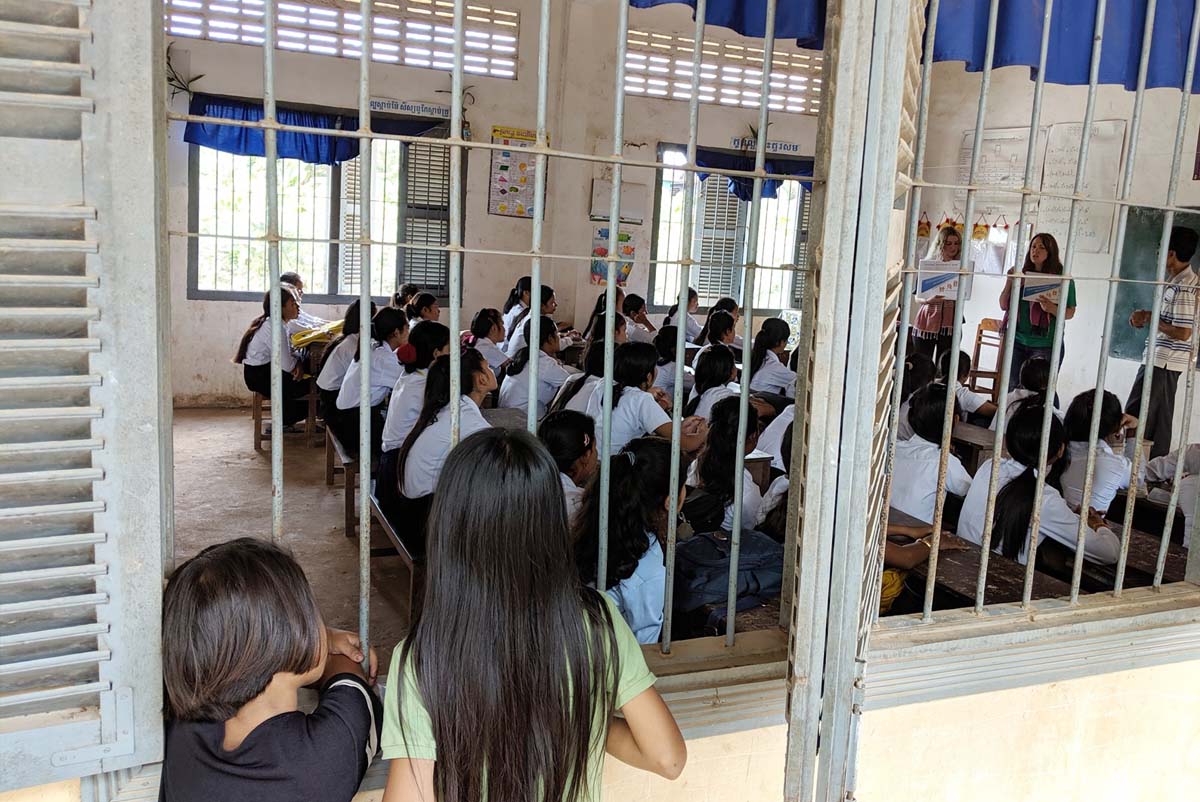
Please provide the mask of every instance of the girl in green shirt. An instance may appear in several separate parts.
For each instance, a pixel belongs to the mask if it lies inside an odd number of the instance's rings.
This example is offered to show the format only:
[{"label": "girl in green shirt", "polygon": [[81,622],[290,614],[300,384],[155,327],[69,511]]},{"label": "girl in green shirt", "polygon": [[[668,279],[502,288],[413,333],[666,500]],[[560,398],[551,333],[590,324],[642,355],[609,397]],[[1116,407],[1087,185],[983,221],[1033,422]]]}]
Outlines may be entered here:
[{"label": "girl in green shirt", "polygon": [[[1042,357],[1049,361],[1059,318],[1069,320],[1074,317],[1076,306],[1075,282],[1070,280],[1065,304],[1044,300],[1033,302],[1020,299],[1016,317],[1016,329],[1012,351],[1009,390],[1015,389],[1018,384],[1021,366],[1030,358]],[[1038,233],[1032,237],[1022,269],[1024,275],[1062,275],[1064,271],[1057,242],[1049,233]],[[1006,282],[1000,297],[1000,306],[1005,311],[1004,328],[1012,322],[1009,307],[1010,285]],[[1060,365],[1065,352],[1065,346],[1060,352]]]},{"label": "girl in green shirt", "polygon": [[628,626],[605,595],[585,586],[576,571],[559,472],[547,449],[528,432],[491,428],[466,437],[448,456],[436,488],[428,525],[428,560],[423,603],[415,612],[409,636],[395,649],[387,685],[381,749],[391,764],[383,802],[509,802],[590,802],[600,799],[600,778],[605,752],[629,764],[674,779],[686,762],[686,747],[674,719],[653,687],[654,679]]}]

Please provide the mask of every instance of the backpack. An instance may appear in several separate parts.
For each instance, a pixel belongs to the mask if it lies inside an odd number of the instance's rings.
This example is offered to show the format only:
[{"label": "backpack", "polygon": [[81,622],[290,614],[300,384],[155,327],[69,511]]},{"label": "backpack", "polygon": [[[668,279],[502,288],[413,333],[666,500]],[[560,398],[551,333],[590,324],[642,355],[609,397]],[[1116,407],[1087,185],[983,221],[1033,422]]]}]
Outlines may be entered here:
[{"label": "backpack", "polygon": [[714,495],[700,488],[689,488],[682,509],[682,513],[695,532],[714,532],[721,530],[724,520],[726,504]]},{"label": "backpack", "polygon": [[[717,605],[710,619],[714,617],[722,619],[728,614],[726,607],[728,591],[731,541],[727,533],[719,531],[700,533],[677,544],[673,607],[680,612],[690,612],[706,605]],[[737,612],[759,606],[782,593],[784,547],[764,534],[754,530],[743,530],[740,543],[737,577]]]}]

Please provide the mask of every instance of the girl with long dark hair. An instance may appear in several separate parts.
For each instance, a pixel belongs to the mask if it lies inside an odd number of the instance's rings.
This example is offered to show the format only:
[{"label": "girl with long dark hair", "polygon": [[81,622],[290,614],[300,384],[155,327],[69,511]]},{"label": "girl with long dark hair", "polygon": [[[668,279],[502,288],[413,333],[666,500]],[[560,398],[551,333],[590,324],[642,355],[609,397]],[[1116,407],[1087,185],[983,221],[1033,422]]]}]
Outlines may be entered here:
[{"label": "girl with long dark hair", "polygon": [[565,410],[572,410],[582,413],[586,411],[588,403],[597,387],[602,384],[604,371],[604,349],[601,343],[595,347],[588,348],[583,354],[583,372],[572,376],[564,382],[549,408],[550,412]]},{"label": "girl with long dark hair", "polygon": [[[662,326],[655,335],[653,343],[658,353],[656,378],[653,386],[663,390],[667,396],[673,398],[675,385],[677,357],[676,353],[678,329],[674,326]],[[686,370],[683,375],[685,396],[694,386],[694,374]]]},{"label": "girl with long dark hair", "polygon": [[[642,437],[630,441],[621,452],[611,456],[611,488],[608,505],[608,550],[605,590],[641,644],[655,643],[659,640],[664,616],[665,571],[663,550],[669,518],[679,513],[669,508],[670,470],[670,442],[658,437]],[[588,583],[596,581],[599,538],[599,523],[602,501],[598,481],[588,486],[576,525],[576,554],[581,580]],[[680,509],[687,495],[681,480],[678,487]]]},{"label": "girl with long dark hair", "polygon": [[[1022,564],[1026,562],[1030,532],[1044,406],[1032,404],[1022,406],[1007,424],[1005,438],[1008,455],[1001,459],[991,543],[995,551]],[[1039,542],[1049,537],[1074,552],[1080,519],[1049,480],[1044,483],[1038,533]],[[977,544],[981,544],[991,471],[991,459],[979,466],[963,505],[957,531],[960,537]],[[1084,557],[1097,563],[1110,564],[1116,561],[1120,549],[1119,537],[1105,525],[1102,516],[1093,509],[1080,511],[1086,516]],[[1047,470],[1053,472],[1054,464],[1062,457],[1065,441],[1064,430],[1060,421],[1052,415],[1047,447]]]},{"label": "girl with long dark hair", "polygon": [[909,400],[914,392],[935,380],[936,376],[936,367],[929,357],[921,353],[914,352],[908,354],[906,358],[897,428],[897,440],[907,440],[913,436],[913,429],[908,420]]},{"label": "girl with long dark hair", "polygon": [[[529,320],[530,310],[526,310],[517,316],[514,321],[515,329],[509,333],[509,338],[505,346],[505,351],[510,358],[515,358],[518,351],[527,345],[527,324]],[[547,285],[542,285],[540,297],[540,314],[543,319],[549,319],[551,328],[557,330],[557,325],[553,320],[553,316],[557,309],[557,302],[554,289]]]},{"label": "girl with long dark hair", "polygon": [[1119,491],[1128,489],[1132,462],[1123,454],[1115,451],[1109,443],[1120,443],[1122,434],[1130,419],[1124,415],[1120,401],[1115,394],[1105,391],[1102,397],[1091,494],[1087,504],[1083,504],[1082,494],[1085,477],[1092,410],[1096,393],[1094,389],[1078,394],[1068,407],[1064,421],[1064,430],[1067,443],[1060,480],[1063,498],[1074,510],[1085,506],[1106,513]]},{"label": "girl with long dark hair", "polygon": [[[317,379],[317,383],[323,416],[327,423],[337,415],[336,399],[347,370],[353,361],[358,350],[358,337],[360,329],[360,308],[359,301],[355,299],[348,307],[344,318],[340,335],[325,349]],[[371,302],[371,318],[376,315],[376,305]]]},{"label": "girl with long dark hair", "polygon": [[[700,332],[692,342],[701,345],[714,342],[722,342],[736,348],[742,348],[742,338],[736,334],[736,328],[740,315],[740,308],[735,300],[729,297],[721,297],[710,308],[707,314],[706,320]],[[727,342],[722,335],[714,336],[711,331],[712,320],[714,315],[719,312],[723,312],[729,315],[732,320],[732,327],[733,333]]]},{"label": "girl with long dark hair", "polygon": [[705,323],[701,334],[696,341],[701,347],[696,357],[697,361],[711,346],[720,344],[732,349],[734,348],[736,322],[733,314],[724,310],[715,309],[711,311]]},{"label": "girl with long dark hair", "polygon": [[[1040,406],[1045,403],[1050,373],[1050,361],[1042,356],[1029,357],[1020,367],[1018,386],[1010,390],[1007,396],[1006,419],[1011,418],[1022,405],[1031,404]],[[1000,416],[994,416],[988,427],[994,431],[997,427]],[[1055,415],[1060,418],[1062,414],[1058,412],[1056,403]]]},{"label": "girl with long dark hair", "polygon": [[418,285],[411,283],[405,283],[393,294],[390,302],[390,306],[405,312],[408,306],[421,291]]},{"label": "girl with long dark hair", "polygon": [[561,410],[547,415],[538,428],[538,437],[546,446],[559,469],[569,522],[573,521],[581,505],[584,489],[595,474],[598,466],[597,444],[594,421],[586,414],[572,410]]},{"label": "girl with long dark hair", "polygon": [[[602,290],[598,296],[582,334],[585,339],[591,338],[594,326],[598,317],[605,314],[607,295],[606,291]],[[615,309],[619,311],[623,306],[626,298],[624,289],[618,286],[615,292]]]},{"label": "girl with long dark hair", "polygon": [[[1016,330],[1013,348],[1009,358],[1013,367],[1019,367],[1032,357],[1039,356],[1049,360],[1059,319],[1071,320],[1075,315],[1076,303],[1075,283],[1073,279],[1069,283],[1066,302],[1044,299],[1036,301],[1020,300],[1016,316]],[[1032,236],[1022,269],[1024,275],[1037,277],[1062,276],[1064,269],[1059,254],[1059,247],[1055,238],[1046,232]],[[1000,297],[1000,307],[1005,311],[1003,327],[1010,324],[1009,296],[1010,284],[1006,281]],[[1017,386],[1017,371],[1010,371],[1010,390]],[[1065,347],[1060,353],[1060,362],[1065,353]],[[1009,270],[1009,276],[1015,275],[1015,270]]]},{"label": "girl with long dark hair", "polygon": [[481,352],[488,361],[494,371],[500,371],[510,362],[509,358],[497,344],[503,342],[503,319],[499,310],[492,308],[482,308],[472,319],[469,338],[463,343],[475,348]]},{"label": "girl with long dark hair", "polygon": [[[747,455],[756,449],[758,439],[758,413],[752,405],[747,411],[747,438],[743,444],[738,442],[739,414],[739,401],[735,396],[721,400],[714,404],[705,444],[698,458],[689,468],[687,482],[689,486],[701,489],[721,502],[725,507],[721,528],[725,531],[732,531],[734,510],[734,475],[739,447]],[[747,469],[743,468],[742,525],[743,529],[754,529],[762,522],[762,492]]]},{"label": "girl with long dark hair", "polygon": [[510,290],[502,308],[504,328],[504,344],[515,334],[518,327],[517,322],[518,317],[523,318],[528,313],[532,284],[531,276],[522,276]]},{"label": "girl with long dark hair", "polygon": [[664,320],[664,326],[679,325],[679,317],[683,318],[687,342],[695,342],[703,327],[694,317],[699,308],[699,302],[698,295],[695,289],[688,287],[688,303],[685,314],[680,317],[677,303],[671,305]]},{"label": "girl with long dark hair", "polygon": [[413,325],[423,321],[437,322],[440,318],[440,308],[436,296],[427,292],[421,292],[414,296],[404,309]]},{"label": "girl with long dark hair", "polygon": [[[401,365],[396,352],[408,342],[409,330],[408,319],[402,311],[387,307],[376,313],[372,325],[372,351],[370,369],[370,393],[369,404],[371,411],[372,453],[379,453],[389,396],[401,376]],[[357,452],[359,416],[357,412],[361,405],[361,371],[360,352],[356,351],[348,368],[336,401],[338,412],[333,423],[338,440],[352,452]]]},{"label": "girl with long dark hair", "polygon": [[780,358],[786,349],[791,333],[789,325],[781,319],[772,317],[765,320],[755,337],[752,345],[749,371],[750,379],[750,387],[752,391],[772,393],[790,398],[794,398],[797,377],[795,372],[787,367]]},{"label": "girl with long dark hair", "polygon": [[585,585],[575,565],[557,466],[545,448],[527,432],[492,428],[465,438],[447,459],[437,485],[428,522],[428,552],[423,603],[415,612],[408,636],[393,653],[386,698],[381,751],[391,761],[384,802],[458,802],[540,800],[547,802],[586,802],[599,799],[604,753],[671,779],[681,774],[687,748],[669,712],[656,691],[635,637],[609,598]]},{"label": "girl with long dark hair", "polygon": [[[536,404],[538,418],[542,417],[563,384],[571,375],[554,356],[560,351],[560,340],[553,321],[544,316],[540,322],[539,347],[535,353],[528,345],[521,348],[513,358],[500,389],[498,407],[527,409],[530,402],[528,385],[529,377],[525,371],[531,359],[538,359],[538,380],[537,397],[533,400]],[[528,338],[532,321],[526,320],[523,335]]]},{"label": "girl with long dark hair", "polygon": [[[308,406],[305,399],[310,383],[304,379],[306,352],[292,347],[287,326],[299,313],[299,299],[287,284],[281,284],[281,320],[278,324],[282,341],[280,359],[283,397],[281,401],[283,424],[288,427],[306,418]],[[243,366],[245,384],[248,389],[267,398],[271,398],[271,326],[265,325],[270,317],[270,297],[268,292],[263,298],[263,313],[252,321],[242,336],[233,361]]]}]

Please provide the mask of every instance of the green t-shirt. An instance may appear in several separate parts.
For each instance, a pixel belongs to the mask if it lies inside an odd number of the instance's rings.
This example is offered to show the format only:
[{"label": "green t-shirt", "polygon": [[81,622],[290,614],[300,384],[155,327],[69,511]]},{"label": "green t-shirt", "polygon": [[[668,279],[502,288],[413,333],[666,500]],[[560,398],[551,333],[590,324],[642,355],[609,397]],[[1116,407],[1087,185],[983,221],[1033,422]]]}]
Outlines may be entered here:
[{"label": "green t-shirt", "polygon": [[[1015,338],[1018,343],[1024,346],[1034,348],[1051,348],[1058,318],[1051,318],[1051,323],[1043,333],[1035,331],[1030,316],[1030,302],[1022,300],[1019,304],[1019,311]],[[1076,291],[1074,279],[1069,282],[1066,308],[1076,307]]]},{"label": "green t-shirt", "polygon": [[[436,760],[436,750],[430,717],[421,699],[411,662],[404,667],[402,680],[399,662],[403,646],[398,644],[393,654],[385,696],[385,708],[380,750],[385,759],[406,758]],[[608,606],[616,637],[620,672],[615,706],[619,709],[653,685],[656,678],[647,666],[636,638],[611,600],[602,594]],[[601,777],[604,758],[604,737],[596,737],[596,746],[589,758],[588,780],[589,800],[599,802]],[[594,735],[601,726],[607,730],[608,723],[597,709],[594,721]]]}]

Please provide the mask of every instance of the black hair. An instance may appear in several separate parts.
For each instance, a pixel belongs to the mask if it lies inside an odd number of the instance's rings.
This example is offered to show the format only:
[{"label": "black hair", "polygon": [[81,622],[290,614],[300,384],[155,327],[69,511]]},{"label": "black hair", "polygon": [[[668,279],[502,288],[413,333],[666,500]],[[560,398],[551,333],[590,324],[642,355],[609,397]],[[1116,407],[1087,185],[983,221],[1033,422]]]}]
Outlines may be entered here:
[{"label": "black hair", "polygon": [[[604,340],[608,337],[609,327],[605,325],[606,313],[600,312],[595,318],[590,331],[586,336],[584,359],[596,346],[602,346]],[[614,316],[611,331],[615,340],[616,333],[627,325],[626,318],[618,311]]]},{"label": "black hair", "polygon": [[471,322],[470,327],[470,332],[473,337],[477,339],[486,339],[495,325],[503,325],[501,312],[494,308],[483,308],[476,313]]},{"label": "black hair", "polygon": [[[957,369],[956,380],[961,382],[968,377],[972,367],[972,363],[970,355],[965,351],[960,351]],[[942,381],[948,381],[948,372],[951,353],[948,349],[939,356],[938,365],[938,375]]]},{"label": "black hair", "polygon": [[263,692],[276,673],[304,674],[314,670],[321,660],[322,621],[315,597],[301,567],[290,554],[267,542],[245,537],[208,547],[175,569],[164,591],[162,615],[162,667],[168,717],[180,721],[223,722],[233,717],[241,707]]},{"label": "black hair", "polygon": [[930,383],[916,390],[909,399],[908,421],[915,435],[931,443],[941,444],[946,406],[947,385],[943,383]]},{"label": "black hair", "polygon": [[[523,331],[527,343],[519,350],[511,361],[506,376],[516,376],[521,374],[531,358],[533,353],[529,343],[532,320],[526,320]],[[538,351],[558,333],[553,320],[545,316],[541,316],[540,323]]]},{"label": "black hair", "polygon": [[901,402],[907,401],[914,391],[935,380],[936,371],[932,359],[922,353],[909,352],[906,357]]},{"label": "black hair", "polygon": [[[679,305],[676,303],[670,306],[666,318],[664,318],[664,325],[670,325],[670,321],[676,314],[679,310]],[[694,288],[688,287],[688,305],[690,306],[691,302],[698,299],[697,291]]]},{"label": "black hair", "polygon": [[1021,388],[1034,392],[1041,397],[1045,396],[1049,384],[1050,370],[1050,361],[1043,356],[1031,356],[1021,365],[1019,375]]},{"label": "black hair", "polygon": [[[1017,559],[1029,533],[1036,486],[1036,471],[1039,452],[1044,406],[1037,404],[1023,404],[1006,424],[1005,442],[1010,458],[1025,466],[1025,470],[1002,488],[996,496],[993,536],[996,550],[1009,559]],[[1064,446],[1064,429],[1057,416],[1051,414],[1047,446],[1048,459],[1053,460]]]},{"label": "black hair", "polygon": [[[598,317],[604,314],[606,309],[606,291],[602,291],[598,296],[583,332],[584,337],[590,337]],[[621,309],[624,302],[624,290],[618,286],[616,289],[616,308]]]},{"label": "black hair", "polygon": [[622,312],[628,317],[636,316],[646,305],[645,299],[639,295],[630,293],[625,295],[624,301],[622,305]]},{"label": "black hair", "polygon": [[532,280],[530,276],[522,276],[510,290],[503,307],[503,313],[506,314],[515,306],[519,303],[523,294],[531,292],[532,284]]},{"label": "black hair", "polygon": [[[1095,390],[1091,389],[1078,394],[1071,402],[1065,414],[1064,427],[1064,434],[1067,442],[1085,442],[1089,440],[1092,407],[1094,403]],[[1111,392],[1105,391],[1101,403],[1098,435],[1102,440],[1120,431],[1123,409],[1117,396]]]},{"label": "black hair", "polygon": [[[255,318],[250,324],[242,336],[233,361],[238,364],[243,363],[250,343],[257,332],[270,316],[270,292],[268,291],[264,296],[262,305],[263,313]],[[290,299],[298,304],[299,300],[293,289],[289,285],[281,284],[281,308],[287,304]]]},{"label": "black hair", "polygon": [[[738,441],[740,398],[731,396],[718,401],[713,405],[705,444],[698,458],[697,473],[701,487],[708,493],[727,505],[734,500],[734,474],[737,452],[744,449],[745,444]],[[757,433],[758,417],[757,412],[753,405],[748,405],[747,418],[747,433]]]},{"label": "black hair", "polygon": [[[531,306],[523,310],[519,316],[513,321],[514,331],[520,331],[523,324],[527,327],[527,321],[533,307]],[[553,288],[547,285],[542,285],[541,290],[539,310],[553,298],[555,294]],[[556,326],[552,320],[551,326]],[[549,319],[544,316],[544,319]]]},{"label": "black hair", "polygon": [[[618,453],[609,458],[611,467],[608,506],[608,556],[605,590],[632,576],[649,546],[647,533],[662,534],[666,528],[665,500],[669,497],[671,452],[670,441],[660,437],[646,436],[633,439]],[[599,523],[602,501],[599,482],[593,481],[587,486],[576,520],[576,561],[582,582],[594,582],[597,577],[597,558],[600,539]],[[683,488],[686,471],[680,470],[678,487]]]},{"label": "black hair", "polygon": [[414,297],[420,293],[420,287],[412,283],[405,283],[392,295],[391,304],[392,307],[404,310]]},{"label": "black hair", "polygon": [[413,325],[409,337],[409,343],[413,348],[413,355],[411,361],[405,361],[405,373],[412,373],[422,369],[428,368],[434,359],[434,352],[448,346],[450,341],[450,333],[447,327],[437,321],[423,321]]},{"label": "black hair", "polygon": [[421,292],[415,296],[412,300],[406,307],[406,313],[411,320],[424,319],[421,314],[437,302],[436,296],[427,292]]},{"label": "black hair", "polygon": [[735,368],[733,352],[724,344],[714,344],[697,357],[695,369],[694,396],[685,406],[683,412],[684,416],[692,416],[698,407],[702,396],[708,390],[728,384]]},{"label": "black hair", "polygon": [[298,272],[292,271],[288,271],[280,274],[280,282],[288,284],[295,288],[299,289],[303,284],[303,278]]},{"label": "black hair", "polygon": [[[406,462],[417,439],[436,419],[438,414],[450,404],[456,402],[451,396],[450,354],[436,358],[430,367],[426,379],[421,409],[417,420],[400,448],[397,460],[396,485],[403,491]],[[484,373],[487,367],[487,361],[478,350],[468,347],[462,349],[460,365],[460,387],[462,396],[468,394],[474,389],[476,376]]]},{"label": "black hair", "polygon": [[656,369],[658,354],[654,346],[648,343],[628,342],[617,346],[614,356],[614,383],[612,409],[616,409],[626,388],[639,388]]},{"label": "black hair", "polygon": [[[612,615],[601,593],[587,587],[573,564],[573,549],[558,470],[546,448],[525,431],[489,427],[466,438],[448,456],[434,492],[427,528],[428,549],[423,602],[414,610],[412,623],[397,660],[400,705],[407,704],[409,692],[429,713],[429,734],[438,748],[432,800],[580,800],[600,790],[589,787],[591,758],[615,711],[618,678],[622,675]],[[415,687],[399,682],[410,671]],[[400,738],[408,737],[402,718]]]},{"label": "black hair", "polygon": [[[360,299],[355,299],[348,307],[344,317],[340,335],[327,346],[323,354],[318,374],[322,371],[327,361],[340,344],[349,336],[358,334],[361,328],[360,305]],[[374,301],[371,301],[371,316],[373,319],[377,311]]]},{"label": "black hair", "polygon": [[658,354],[658,363],[660,367],[676,361],[676,354],[678,330],[677,326],[671,325],[661,327],[657,332],[654,338],[654,345]]},{"label": "black hair", "polygon": [[589,415],[573,410],[563,410],[549,413],[541,422],[538,429],[538,438],[545,444],[561,473],[568,474],[576,462],[596,446],[595,422]]},{"label": "black hair", "polygon": [[1196,231],[1188,227],[1182,226],[1176,226],[1172,228],[1168,248],[1175,253],[1175,258],[1181,262],[1190,263],[1196,252],[1198,240],[1198,235]]},{"label": "black hair", "polygon": [[602,377],[604,373],[604,349],[601,342],[593,343],[598,347],[588,347],[583,354],[583,372],[567,379],[560,391],[549,408],[550,412],[565,410],[567,405],[582,389],[587,383],[588,377]]},{"label": "black hair", "polygon": [[771,317],[764,320],[761,328],[754,338],[751,352],[750,373],[751,378],[762,367],[767,353],[787,342],[791,335],[791,330],[788,324],[780,318]]},{"label": "black hair", "polygon": [[732,313],[714,307],[710,312],[702,328],[695,341],[696,344],[710,343],[715,344],[722,343],[723,336],[734,330],[736,324]]},{"label": "black hair", "polygon": [[[409,328],[409,320],[403,311],[389,306],[382,309],[375,313],[372,322],[372,337],[375,342],[385,343],[392,333],[398,330],[402,331]],[[353,357],[354,361],[359,361],[361,350],[356,349]]]}]

